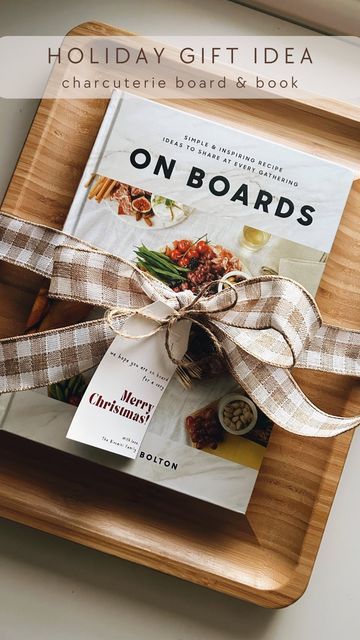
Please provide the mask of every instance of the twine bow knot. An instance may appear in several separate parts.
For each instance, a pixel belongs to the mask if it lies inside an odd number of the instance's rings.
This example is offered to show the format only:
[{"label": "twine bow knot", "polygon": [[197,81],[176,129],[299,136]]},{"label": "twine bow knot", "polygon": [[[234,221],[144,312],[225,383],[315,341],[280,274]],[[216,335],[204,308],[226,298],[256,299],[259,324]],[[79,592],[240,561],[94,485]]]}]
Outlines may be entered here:
[{"label": "twine bow knot", "polygon": [[[158,318],[149,311],[148,307],[144,307],[139,309],[133,309],[126,307],[114,307],[108,310],[105,314],[105,319],[114,333],[125,338],[134,339],[144,339],[156,334],[165,327],[165,347],[168,357],[175,365],[187,368],[192,365],[185,359],[178,360],[174,355],[170,340],[172,327],[183,320],[189,320],[194,324],[198,325],[209,337],[215,349],[216,355],[223,357],[222,347],[220,342],[213,331],[203,321],[199,321],[195,315],[217,314],[231,309],[237,304],[238,298],[238,293],[235,286],[230,282],[223,279],[219,279],[208,283],[195,295],[190,290],[186,290],[176,293],[176,299],[179,308],[174,308],[171,314],[163,318]],[[208,291],[221,283],[230,288],[233,294],[233,299],[228,302],[224,301],[220,304],[219,309],[206,311],[200,303]],[[154,327],[145,333],[129,333],[122,328],[118,328],[116,321],[137,316],[154,322]]]},{"label": "twine bow knot", "polygon": [[271,275],[248,279],[206,297],[206,287],[196,297],[188,291],[177,293],[125,260],[98,249],[62,232],[0,213],[0,259],[22,266],[50,279],[49,297],[84,302],[105,311],[101,318],[57,329],[0,340],[0,393],[30,389],[55,383],[98,365],[114,337],[114,331],[121,332],[126,318],[137,315],[150,318],[147,308],[153,301],[163,301],[175,312],[163,321],[154,325],[154,332],[165,327],[168,356],[178,365],[171,351],[169,335],[175,324],[185,319],[201,325],[224,356],[233,377],[267,416],[284,429],[301,435],[323,437],[333,436],[360,425],[360,416],[348,417],[332,416],[318,409],[299,388],[291,373],[293,367],[331,372],[360,377],[360,332],[337,328],[323,323],[319,310],[314,300],[300,285],[289,279]]}]

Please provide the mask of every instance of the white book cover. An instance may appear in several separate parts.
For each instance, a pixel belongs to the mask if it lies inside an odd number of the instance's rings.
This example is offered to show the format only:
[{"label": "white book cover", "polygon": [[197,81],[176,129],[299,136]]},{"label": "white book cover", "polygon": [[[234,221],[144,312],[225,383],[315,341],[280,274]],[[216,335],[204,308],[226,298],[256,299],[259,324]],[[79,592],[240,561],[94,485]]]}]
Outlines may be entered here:
[{"label": "white book cover", "polygon": [[[315,296],[334,239],[353,179],[352,171],[329,161],[199,117],[178,109],[116,91],[110,102],[66,221],[65,231],[135,263],[176,290],[190,289],[195,293],[206,283],[223,277],[235,281],[242,274],[249,276],[274,273],[295,279]],[[42,390],[5,395],[0,398],[2,428],[26,437],[235,511],[245,513],[271,432],[271,422],[253,405],[227,372],[210,357],[207,367],[201,371],[201,379],[193,381],[190,389],[185,388],[177,374],[172,377],[147,428],[136,457],[132,459],[86,444],[92,438],[65,438],[77,406],[89,383],[89,373]],[[196,328],[191,328],[188,353],[194,361],[209,354],[209,344]]]}]

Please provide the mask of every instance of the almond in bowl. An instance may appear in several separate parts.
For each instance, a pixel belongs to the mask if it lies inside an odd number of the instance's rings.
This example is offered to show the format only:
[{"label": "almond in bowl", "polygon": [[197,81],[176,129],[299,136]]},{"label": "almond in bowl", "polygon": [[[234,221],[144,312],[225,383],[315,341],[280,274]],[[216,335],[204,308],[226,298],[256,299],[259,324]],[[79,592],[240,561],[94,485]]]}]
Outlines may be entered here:
[{"label": "almond in bowl", "polygon": [[220,401],[218,407],[218,414],[219,420],[223,428],[228,432],[234,435],[243,435],[249,432],[255,427],[258,417],[257,408],[250,398],[237,393],[225,395]]}]

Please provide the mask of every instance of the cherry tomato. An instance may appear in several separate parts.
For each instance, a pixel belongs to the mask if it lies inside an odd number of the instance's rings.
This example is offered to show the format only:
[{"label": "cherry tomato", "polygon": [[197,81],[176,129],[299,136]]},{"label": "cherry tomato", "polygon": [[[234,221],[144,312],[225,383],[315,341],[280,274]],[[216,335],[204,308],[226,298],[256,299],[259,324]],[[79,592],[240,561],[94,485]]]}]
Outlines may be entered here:
[{"label": "cherry tomato", "polygon": [[184,240],[179,241],[178,244],[177,248],[183,253],[191,246],[191,242],[188,240],[182,239]]},{"label": "cherry tomato", "polygon": [[199,257],[199,253],[198,250],[194,247],[193,247],[189,249],[186,255],[189,259],[193,258],[197,258]]},{"label": "cherry tomato", "polygon": [[173,249],[170,254],[170,257],[172,261],[177,262],[181,256],[182,255],[180,251],[177,249]]},{"label": "cherry tomato", "polygon": [[178,261],[178,265],[181,267],[187,267],[190,261],[190,259],[188,255],[184,256],[182,256]]},{"label": "cherry tomato", "polygon": [[208,254],[211,249],[208,244],[204,241],[202,240],[197,243],[196,248],[199,253],[204,255]]}]

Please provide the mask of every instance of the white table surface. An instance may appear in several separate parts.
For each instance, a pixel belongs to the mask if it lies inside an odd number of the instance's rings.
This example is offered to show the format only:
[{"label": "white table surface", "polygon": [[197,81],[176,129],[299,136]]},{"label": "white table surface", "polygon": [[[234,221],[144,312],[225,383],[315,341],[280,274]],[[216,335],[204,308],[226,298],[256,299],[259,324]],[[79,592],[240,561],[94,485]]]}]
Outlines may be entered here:
[{"label": "white table surface", "polygon": [[[302,598],[288,609],[273,611],[263,609],[47,535],[0,519],[0,640],[114,640],[186,640],[339,640],[357,640],[360,636],[360,617],[358,613],[360,558],[358,543],[360,536],[360,433],[354,439],[308,589]],[[307,33],[304,29],[224,0],[130,0],[30,0],[2,0],[0,12],[0,35],[62,34],[78,23],[94,19],[146,34],[292,34]],[[4,193],[37,105],[36,101],[0,100],[1,141],[0,154],[0,197]]]}]

